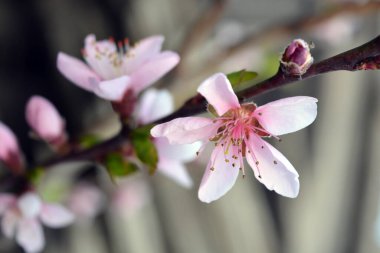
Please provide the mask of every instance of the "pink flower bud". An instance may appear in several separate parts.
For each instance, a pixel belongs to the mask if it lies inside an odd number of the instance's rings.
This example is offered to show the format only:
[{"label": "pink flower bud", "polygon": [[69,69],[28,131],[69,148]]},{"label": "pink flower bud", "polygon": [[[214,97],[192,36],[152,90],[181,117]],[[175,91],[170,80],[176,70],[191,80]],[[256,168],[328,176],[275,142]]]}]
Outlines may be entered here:
[{"label": "pink flower bud", "polygon": [[289,44],[282,55],[281,61],[281,68],[286,74],[302,76],[309,68],[313,62],[313,58],[310,52],[310,48],[307,42],[301,39],[295,39]]},{"label": "pink flower bud", "polygon": [[24,163],[22,154],[21,154],[17,140],[14,134],[7,126],[0,122],[0,160],[11,169],[16,173],[18,173],[22,170]]},{"label": "pink flower bud", "polygon": [[51,145],[58,147],[65,143],[66,139],[65,126],[65,122],[53,104],[46,99],[40,96],[34,96],[27,102],[26,113],[26,117],[27,121],[31,127],[40,138],[44,140]]}]

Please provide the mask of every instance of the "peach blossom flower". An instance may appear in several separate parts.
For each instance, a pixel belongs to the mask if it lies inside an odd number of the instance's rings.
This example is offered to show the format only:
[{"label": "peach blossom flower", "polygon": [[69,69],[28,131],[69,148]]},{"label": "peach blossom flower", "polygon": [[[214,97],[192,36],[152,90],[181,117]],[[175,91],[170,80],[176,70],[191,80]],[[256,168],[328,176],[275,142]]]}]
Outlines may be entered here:
[{"label": "peach blossom flower", "polygon": [[244,165],[243,158],[247,159],[248,163],[252,168],[257,179],[269,189],[287,197],[297,197],[299,190],[298,173],[285,157],[271,145],[262,139],[262,137],[272,137],[300,130],[313,122],[317,114],[317,99],[303,96],[281,99],[259,107],[252,103],[240,104],[237,97],[233,91],[230,82],[224,74],[217,73],[206,80],[199,86],[198,90],[214,108],[218,116],[214,119],[199,117],[192,117],[178,118],[166,123],[160,124],[151,129],[152,137],[166,137],[171,144],[188,144],[196,141],[213,142],[215,146],[200,186],[198,194],[201,201],[211,202],[223,196],[234,184],[241,170],[244,176]]},{"label": "peach blossom flower", "polygon": [[60,72],[68,79],[75,84],[84,89],[94,93],[104,99],[117,102],[121,101],[127,90],[132,90],[136,95],[144,89],[156,81],[173,68],[179,61],[179,55],[171,51],[161,51],[162,44],[164,40],[163,36],[152,36],[142,40],[132,47],[129,46],[128,41],[116,44],[111,40],[96,41],[95,35],[88,35],[85,40],[85,47],[83,51],[83,55],[87,64],[62,52],[58,54],[57,62],[57,66]]},{"label": "peach blossom flower", "polygon": [[52,228],[60,228],[68,225],[72,223],[75,217],[64,207],[58,204],[51,204],[43,203],[37,194],[32,192],[27,192],[19,197],[9,194],[0,194],[0,215],[3,216],[1,226],[3,234],[8,238],[15,238],[18,244],[28,253],[40,252],[44,248],[45,242],[41,222],[45,225]]}]

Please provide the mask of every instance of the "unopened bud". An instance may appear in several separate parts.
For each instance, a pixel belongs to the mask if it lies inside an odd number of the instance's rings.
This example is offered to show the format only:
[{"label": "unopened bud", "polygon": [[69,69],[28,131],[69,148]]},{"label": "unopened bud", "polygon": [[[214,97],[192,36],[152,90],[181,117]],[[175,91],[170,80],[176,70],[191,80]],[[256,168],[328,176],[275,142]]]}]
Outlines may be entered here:
[{"label": "unopened bud", "polygon": [[310,52],[310,47],[308,43],[301,39],[295,39],[289,44],[282,55],[281,60],[281,67],[285,74],[302,76],[309,68],[313,62],[313,58]]}]

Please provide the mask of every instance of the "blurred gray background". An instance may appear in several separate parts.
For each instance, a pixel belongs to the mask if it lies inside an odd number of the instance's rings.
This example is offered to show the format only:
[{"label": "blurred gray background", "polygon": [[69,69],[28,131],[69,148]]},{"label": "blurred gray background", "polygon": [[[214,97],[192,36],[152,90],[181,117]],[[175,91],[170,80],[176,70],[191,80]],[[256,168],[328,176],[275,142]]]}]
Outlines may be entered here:
[{"label": "blurred gray background", "polygon": [[[284,136],[282,143],[274,143],[299,172],[301,186],[299,198],[287,199],[265,189],[250,171],[245,179],[240,178],[228,194],[212,204],[201,203],[197,198],[197,189],[208,158],[207,152],[198,160],[188,166],[195,183],[194,189],[186,190],[161,175],[143,179],[150,191],[146,204],[131,215],[120,216],[108,208],[93,222],[79,222],[63,230],[46,230],[47,244],[44,252],[102,253],[107,252],[201,253],[205,252],[316,253],[380,252],[375,237],[375,221],[379,212],[380,188],[380,73],[375,71],[353,73],[337,72],[301,81],[255,98],[258,104],[289,96],[308,95],[319,99],[317,120],[313,125],[299,132]],[[374,38],[380,32],[379,5],[368,5],[379,1],[253,0],[208,1],[204,0],[48,0],[23,1],[2,0],[0,6],[0,119],[14,130],[29,161],[33,162],[44,156],[38,143],[28,138],[28,129],[24,117],[24,108],[29,95],[40,94],[53,101],[67,121],[68,130],[74,136],[90,131],[100,132],[105,136],[110,136],[119,128],[109,104],[76,87],[59,74],[55,66],[56,55],[60,51],[79,57],[85,35],[93,33],[100,39],[112,36],[116,39],[127,37],[134,41],[153,34],[164,34],[166,39],[164,48],[179,52],[183,60],[180,66],[157,85],[172,90],[178,107],[187,98],[195,94],[196,88],[202,80],[217,71],[228,73],[244,68],[259,72],[259,80],[276,73],[280,53],[292,39],[300,37],[315,43],[314,58],[318,61],[360,45]],[[0,252],[22,252],[14,243],[0,235]],[[337,13],[329,16],[330,10]]]}]

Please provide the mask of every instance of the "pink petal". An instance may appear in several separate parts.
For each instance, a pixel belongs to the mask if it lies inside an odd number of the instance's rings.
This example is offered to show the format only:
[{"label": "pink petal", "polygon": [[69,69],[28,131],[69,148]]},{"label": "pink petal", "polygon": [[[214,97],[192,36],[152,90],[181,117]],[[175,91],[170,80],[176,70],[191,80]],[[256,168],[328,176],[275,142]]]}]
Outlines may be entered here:
[{"label": "pink petal", "polygon": [[169,140],[170,144],[187,144],[195,142],[201,140],[207,139],[215,135],[217,130],[219,126],[210,119],[201,117],[187,117],[183,118],[178,118],[166,123],[161,124],[157,125],[151,129],[151,135],[154,137],[165,137]]},{"label": "pink petal", "polygon": [[171,145],[168,140],[167,138],[156,138],[155,137],[154,142],[158,151],[159,158],[162,159],[161,158],[169,160],[175,160],[183,162],[189,162],[195,159],[196,158],[196,154],[199,150],[201,146],[201,142],[196,142],[191,144],[175,145]]},{"label": "pink petal", "polygon": [[12,204],[16,203],[16,197],[14,195],[5,193],[0,193],[0,216],[4,214],[4,213]]},{"label": "pink petal", "polygon": [[11,168],[16,170],[20,170],[23,165],[23,159],[19,149],[19,147],[16,136],[14,134],[11,130],[11,129],[1,122],[0,123],[0,160],[4,162],[5,164]]},{"label": "pink petal", "polygon": [[262,126],[273,135],[280,135],[288,133],[297,131],[311,124],[315,119],[317,115],[317,105],[316,103],[318,100],[314,98],[305,96],[296,96],[298,97],[293,97],[277,100],[259,107],[255,110],[254,115],[259,121]]},{"label": "pink petal", "polygon": [[230,190],[234,184],[239,174],[239,168],[233,167],[231,162],[226,162],[226,158],[230,161],[234,160],[230,156],[232,152],[230,152],[226,156],[222,147],[217,146],[214,150],[205,172],[203,176],[201,184],[198,192],[198,196],[200,200],[204,202],[209,203],[220,198]]},{"label": "pink petal", "polygon": [[[298,173],[287,159],[275,148],[254,134],[249,137],[246,157],[249,164],[252,167],[257,179],[266,186],[269,190],[273,190],[282,196],[293,198],[297,197],[299,190],[299,186]],[[259,163],[257,166],[256,163],[256,159]],[[247,153],[249,149],[251,153]],[[253,155],[257,158],[255,159]]]},{"label": "pink petal", "polygon": [[40,213],[40,217],[43,223],[47,226],[53,228],[58,228],[66,226],[70,224],[74,221],[74,216],[69,210],[62,206],[58,204],[43,204],[42,209]]},{"label": "pink petal", "polygon": [[88,91],[92,91],[92,86],[90,82],[91,78],[95,80],[100,81],[100,77],[93,71],[83,62],[75,58],[64,53],[60,52],[57,58],[57,67],[60,72],[69,80],[80,87]]},{"label": "pink petal", "polygon": [[156,35],[158,36],[152,36],[144,39],[138,42],[134,47],[130,48],[127,54],[128,55],[132,56],[128,58],[124,67],[126,73],[132,73],[138,69],[140,67],[147,61],[159,54],[164,40],[164,37],[160,35]]},{"label": "pink petal", "polygon": [[137,111],[136,116],[141,124],[146,124],[152,122],[169,114],[173,111],[174,106],[173,99],[171,95],[167,90],[163,90],[149,89],[142,94]]},{"label": "pink petal", "polygon": [[99,82],[100,83],[94,83],[94,93],[101,98],[112,101],[121,101],[123,98],[125,93],[128,89],[130,86],[130,78],[127,76],[123,76],[111,80]]},{"label": "pink petal", "polygon": [[106,198],[105,194],[98,188],[90,184],[85,183],[77,184],[72,192],[68,201],[68,206],[73,213],[79,218],[94,218],[103,208],[105,206]]},{"label": "pink petal", "polygon": [[159,172],[165,175],[176,182],[182,186],[186,188],[190,188],[193,186],[193,182],[188,172],[187,171],[185,166],[180,162],[176,160],[171,160],[163,158],[160,157],[159,162],[157,166]]},{"label": "pink petal", "polygon": [[38,195],[33,192],[27,192],[22,195],[18,200],[18,207],[23,217],[28,218],[33,218],[37,216],[40,213],[41,209],[41,204],[42,206],[41,200]]},{"label": "pink petal", "polygon": [[140,66],[140,67],[130,74],[131,78],[131,87],[134,91],[136,95],[137,94],[155,82],[177,65],[180,59],[177,53],[169,51],[165,51],[151,58],[145,63]]},{"label": "pink petal", "polygon": [[3,234],[8,238],[13,238],[15,234],[17,226],[19,222],[20,218],[19,214],[18,214],[16,209],[8,209],[4,214],[1,225]]},{"label": "pink petal", "polygon": [[222,115],[231,109],[240,108],[240,105],[237,97],[233,90],[229,81],[226,76],[222,73],[217,73],[205,80],[199,87],[197,91],[205,97],[208,102],[212,105],[220,116]]},{"label": "pink petal", "polygon": [[29,253],[33,253],[40,252],[43,248],[45,244],[45,241],[42,228],[39,222],[35,219],[22,219],[19,224],[17,233],[16,238],[17,243],[27,252]]},{"label": "pink petal", "polygon": [[40,96],[34,96],[29,99],[26,108],[26,118],[28,123],[33,129],[37,134],[40,137],[46,141],[49,142],[59,139],[65,135],[65,122],[57,110],[51,102],[44,98]]}]

